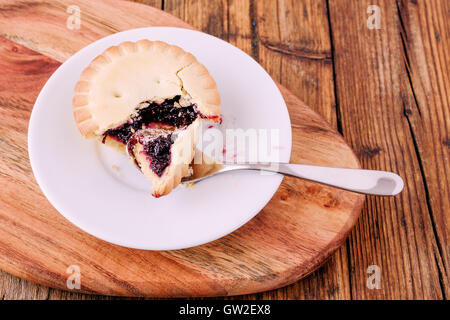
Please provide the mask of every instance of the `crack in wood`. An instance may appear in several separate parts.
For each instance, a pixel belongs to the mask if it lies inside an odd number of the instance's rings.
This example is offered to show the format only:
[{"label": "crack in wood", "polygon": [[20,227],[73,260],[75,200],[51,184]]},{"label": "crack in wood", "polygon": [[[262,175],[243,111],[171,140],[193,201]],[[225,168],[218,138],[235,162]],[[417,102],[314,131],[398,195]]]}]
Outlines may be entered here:
[{"label": "crack in wood", "polygon": [[[330,57],[332,68],[332,72],[334,95],[335,107],[337,128],[338,132],[343,135],[342,121],[337,86],[337,82],[335,60],[335,50],[333,38],[331,16],[329,1],[330,0],[326,0],[326,14],[327,18],[329,35],[330,39]],[[349,284],[349,288],[350,300],[353,300],[354,295],[353,292],[352,269],[355,266],[352,266],[350,241],[351,233],[350,233],[345,241],[345,248],[347,263],[347,271]]]},{"label": "crack in wood", "polygon": [[[405,59],[406,72],[408,77],[409,85],[412,92],[413,97],[415,101],[416,106],[420,116],[422,115],[421,111],[412,81],[412,79],[410,67],[410,61],[408,52],[407,43],[408,42],[406,30],[401,11],[400,7],[397,1],[396,0],[397,10],[398,16],[400,24],[400,37],[402,41],[403,55]],[[412,114],[412,112],[405,112],[405,116]],[[407,110],[411,111],[410,109]]]},{"label": "crack in wood", "polygon": [[[334,46],[332,28],[330,8],[329,4],[329,0],[326,0],[326,12],[327,16],[328,26],[330,41],[331,52],[330,53],[331,62],[332,66],[334,95],[336,115],[337,127],[338,132],[343,135],[342,121],[337,87],[337,82],[335,62],[335,50]],[[351,284],[350,287],[351,289]]]},{"label": "crack in wood", "polygon": [[438,273],[439,283],[441,287],[442,290],[443,300],[447,300],[444,288],[445,288],[445,285],[443,277],[441,270],[440,272],[441,266],[445,271],[445,264],[442,263],[441,258],[441,257],[436,255],[436,253],[434,254],[435,262],[438,267],[439,272]]},{"label": "crack in wood", "polygon": [[446,146],[450,148],[450,138],[447,138],[445,141],[444,139],[442,143]]},{"label": "crack in wood", "polygon": [[285,55],[305,60],[322,61],[326,63],[331,63],[332,61],[331,56],[331,52],[316,52],[308,50],[304,48],[291,48],[290,46],[286,45],[280,43],[276,44],[269,41],[260,39],[260,43],[267,48],[272,51]]},{"label": "crack in wood", "polygon": [[380,153],[382,150],[380,147],[371,148],[370,146],[362,146],[361,149],[360,155],[368,158],[372,158]]}]

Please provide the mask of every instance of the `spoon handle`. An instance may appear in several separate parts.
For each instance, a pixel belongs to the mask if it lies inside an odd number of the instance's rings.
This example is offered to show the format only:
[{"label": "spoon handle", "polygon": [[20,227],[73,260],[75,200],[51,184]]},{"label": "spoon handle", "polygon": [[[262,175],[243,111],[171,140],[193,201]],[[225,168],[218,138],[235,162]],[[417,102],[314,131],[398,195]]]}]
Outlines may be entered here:
[{"label": "spoon handle", "polygon": [[372,195],[393,196],[399,193],[403,189],[404,183],[401,177],[396,174],[391,172],[372,170],[325,167],[308,165],[279,163],[273,163],[269,165],[263,164],[230,165],[236,169],[261,170],[279,173],[300,178],[359,193]]}]

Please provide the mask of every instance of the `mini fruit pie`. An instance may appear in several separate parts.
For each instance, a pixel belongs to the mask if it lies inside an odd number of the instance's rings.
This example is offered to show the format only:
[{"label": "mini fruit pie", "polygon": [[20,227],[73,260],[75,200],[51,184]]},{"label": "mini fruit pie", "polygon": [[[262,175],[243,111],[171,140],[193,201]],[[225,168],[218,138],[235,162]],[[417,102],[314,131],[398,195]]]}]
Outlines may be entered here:
[{"label": "mini fruit pie", "polygon": [[198,62],[194,56],[178,47],[158,41],[141,40],[136,42],[125,42],[109,48],[93,60],[82,73],[75,87],[73,102],[73,112],[78,129],[85,138],[97,138],[103,143],[129,154],[141,169],[142,173],[152,181],[153,195],[157,197],[167,194],[180,183],[181,179],[188,174],[189,166],[193,158],[201,121],[207,120],[220,122],[220,97],[214,80],[204,66]]}]

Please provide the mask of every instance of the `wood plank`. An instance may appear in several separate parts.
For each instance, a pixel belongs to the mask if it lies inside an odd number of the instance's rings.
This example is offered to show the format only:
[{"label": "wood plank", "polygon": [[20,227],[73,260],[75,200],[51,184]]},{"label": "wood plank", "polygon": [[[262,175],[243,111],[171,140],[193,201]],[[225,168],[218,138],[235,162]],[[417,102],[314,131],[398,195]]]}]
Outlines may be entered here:
[{"label": "wood plank", "polygon": [[448,17],[450,10],[450,1],[421,1],[416,3],[408,1],[402,1],[398,3],[399,17],[402,28],[402,39],[404,43],[405,59],[414,101],[411,105],[412,109],[405,109],[405,116],[407,117],[420,161],[421,173],[425,183],[428,202],[428,209],[431,216],[431,221],[438,248],[439,254],[436,258],[441,279],[441,285],[447,298],[450,296],[450,248],[448,244],[450,239],[450,101],[450,74],[446,71],[450,70],[450,23]]},{"label": "wood plank", "polygon": [[[405,115],[411,110],[416,110],[414,97],[412,93],[404,60],[401,35],[401,25],[395,1],[329,1],[333,43],[334,47],[333,56],[336,73],[337,97],[344,135],[357,152],[364,168],[391,170],[398,173],[404,178],[406,185],[405,189],[400,196],[393,198],[369,197],[357,226],[352,233],[350,250],[352,294],[354,299],[439,299],[443,297],[439,276],[439,265],[442,258],[439,252],[430,214],[419,161],[415,151],[414,138],[411,134],[408,119]],[[366,285],[366,267],[376,264],[381,268],[381,289],[369,290]],[[367,29],[366,24],[368,4],[378,5],[381,9],[381,29]],[[345,17],[358,17],[351,20]]]},{"label": "wood plank", "polygon": [[337,123],[334,94],[333,75],[331,56],[331,48],[326,1],[311,1],[281,0],[275,1],[267,0],[255,2],[257,22],[256,26],[258,37],[257,41],[259,61],[272,77],[287,87],[326,119],[335,127]]},{"label": "wood plank", "polygon": [[[327,13],[326,1],[276,1],[269,0],[255,2],[254,10],[255,22],[252,26],[257,35],[253,45],[257,50],[259,61],[274,79],[285,86],[304,101],[336,128],[337,124],[334,94],[333,71],[331,56],[331,46]],[[332,299],[347,299],[351,298],[347,254],[347,248],[345,243],[332,257],[325,266],[306,279],[284,289],[262,295],[265,298]]]},{"label": "wood plank", "polygon": [[228,16],[227,0],[216,0],[212,1],[206,0],[164,0],[164,11],[173,15],[179,18],[195,28],[203,31],[207,30],[207,33],[211,34],[224,40],[228,40],[228,25],[227,14]]},{"label": "wood plank", "polygon": [[11,275],[5,272],[0,270],[0,300],[43,300],[47,299],[50,289],[49,287],[41,286],[33,283]]},{"label": "wood plank", "polygon": [[[83,272],[83,291],[96,292],[121,295],[178,296],[240,294],[253,291],[262,291],[287,284],[309,273],[326,259],[342,242],[358,216],[363,197],[358,195],[295,179],[286,179],[268,206],[253,220],[231,235],[206,245],[184,250],[165,252],[153,252],[129,249],[107,244],[86,234],[75,228],[62,218],[48,203],[34,184],[30,189],[34,192],[20,192],[32,179],[25,148],[15,149],[25,138],[19,134],[25,130],[31,105],[27,100],[11,100],[12,94],[6,90],[3,108],[6,116],[16,115],[10,110],[23,109],[24,116],[12,121],[2,122],[7,131],[4,139],[8,139],[9,143],[0,145],[4,149],[1,153],[5,158],[4,163],[13,164],[7,158],[13,155],[24,162],[22,166],[6,165],[0,169],[8,174],[0,175],[0,185],[9,185],[1,200],[3,209],[0,213],[0,266],[10,272],[30,280],[60,288],[65,288],[65,270],[67,261],[76,261]],[[293,126],[297,128],[294,135],[292,159],[299,162],[354,167],[359,165],[352,152],[332,127],[286,89],[280,88],[292,113]],[[100,15],[113,12],[107,3],[98,2],[95,9],[85,6],[83,10],[86,17],[97,16],[84,22],[82,32],[71,34],[71,46],[58,46],[58,52],[54,51],[54,57],[71,56],[78,45],[82,46],[84,34],[92,35],[91,27],[99,34],[108,32],[110,25],[103,28],[95,22],[104,20]],[[39,40],[33,43],[34,39],[21,24],[16,24],[20,13],[15,12],[3,16],[2,24],[8,27],[7,37],[35,46],[44,53],[52,52],[46,46],[52,46],[68,36],[56,28],[54,36],[49,43]],[[6,42],[1,50],[6,66],[11,61],[13,65],[2,69],[13,70],[16,77],[23,66],[22,60],[30,60],[25,66],[35,72],[25,72],[22,78],[38,76],[40,61],[47,59],[22,48],[13,51],[13,42]],[[36,33],[42,32],[46,38],[48,30],[47,21],[37,19],[32,13],[50,12],[57,26],[66,19],[65,11],[44,2],[41,7],[35,2],[35,11],[26,11]],[[152,15],[160,16],[160,12],[140,6],[134,17],[159,22]],[[18,182],[11,185],[8,179],[13,176]],[[25,86],[29,82],[25,79],[17,84]],[[279,232],[283,235],[278,237],[266,237]],[[4,79],[10,79],[12,75],[4,73]],[[32,94],[37,94],[40,88],[36,86]],[[142,268],[149,269],[153,272],[142,272]],[[180,20],[174,19],[174,24],[178,25]],[[288,235],[293,237],[287,242]],[[136,24],[144,23],[140,19]],[[7,22],[14,24],[14,29]],[[302,232],[292,232],[298,229]]]},{"label": "wood plank", "polygon": [[197,29],[220,38],[231,43],[250,55],[253,53],[251,19],[252,11],[249,0],[215,0],[211,1],[205,0],[201,1],[189,0],[185,1],[171,0],[165,0],[164,11],[170,13],[193,26]]}]

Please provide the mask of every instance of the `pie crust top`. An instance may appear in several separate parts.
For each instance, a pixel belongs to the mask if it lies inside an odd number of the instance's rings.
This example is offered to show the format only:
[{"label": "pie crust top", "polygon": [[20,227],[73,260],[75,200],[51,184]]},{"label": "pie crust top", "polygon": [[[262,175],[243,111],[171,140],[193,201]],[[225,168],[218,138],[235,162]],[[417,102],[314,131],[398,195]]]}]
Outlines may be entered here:
[{"label": "pie crust top", "polygon": [[217,122],[220,121],[220,98],[215,81],[204,66],[198,62],[194,56],[177,46],[158,41],[141,40],[136,42],[124,42],[117,46],[113,46],[94,59],[82,73],[75,87],[73,102],[74,117],[78,128],[84,137],[101,136],[105,131],[126,122],[143,101],[151,101],[160,102],[178,95],[188,104],[194,104],[201,116]]}]

